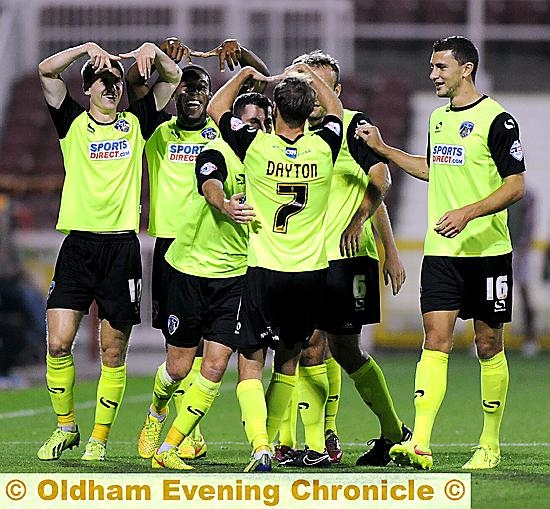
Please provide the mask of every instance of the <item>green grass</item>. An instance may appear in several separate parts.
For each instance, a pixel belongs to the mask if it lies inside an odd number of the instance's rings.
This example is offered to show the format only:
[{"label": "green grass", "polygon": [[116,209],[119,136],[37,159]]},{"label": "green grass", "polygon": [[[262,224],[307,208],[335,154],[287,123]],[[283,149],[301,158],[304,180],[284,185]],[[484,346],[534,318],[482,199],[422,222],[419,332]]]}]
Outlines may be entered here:
[{"label": "green grass", "polygon": [[[472,508],[477,509],[541,509],[550,507],[550,437],[548,430],[550,411],[549,354],[526,360],[515,354],[509,354],[511,381],[501,437],[503,462],[496,470],[472,473]],[[86,472],[151,472],[149,461],[140,459],[136,453],[136,440],[149,403],[152,378],[132,378],[128,380],[125,399],[109,442],[108,461],[98,465],[83,464],[79,459],[84,447],[64,452],[62,459],[56,462],[41,462],[36,457],[36,451],[54,428],[55,422],[45,387],[39,387],[13,392],[0,392],[0,443],[5,450],[0,459],[0,472],[56,472],[63,473]],[[460,466],[467,460],[481,430],[482,420],[479,398],[479,368],[475,359],[463,353],[454,353],[450,361],[448,391],[437,419],[432,439],[435,462],[433,472],[461,472]],[[239,406],[235,394],[235,373],[229,372],[212,410],[200,424],[208,443],[208,457],[195,462],[196,472],[241,472],[248,459],[250,451],[241,426]],[[337,428],[345,450],[343,463],[332,468],[331,473],[356,472],[398,472],[399,468],[371,469],[354,467],[354,461],[365,449],[365,441],[380,434],[377,421],[361,402],[348,378],[344,376],[344,385]],[[384,371],[398,411],[402,419],[412,427],[414,415],[412,397],[417,354],[383,353],[376,357]],[[90,434],[95,406],[95,381],[81,381],[76,386],[77,415],[84,442]]]}]

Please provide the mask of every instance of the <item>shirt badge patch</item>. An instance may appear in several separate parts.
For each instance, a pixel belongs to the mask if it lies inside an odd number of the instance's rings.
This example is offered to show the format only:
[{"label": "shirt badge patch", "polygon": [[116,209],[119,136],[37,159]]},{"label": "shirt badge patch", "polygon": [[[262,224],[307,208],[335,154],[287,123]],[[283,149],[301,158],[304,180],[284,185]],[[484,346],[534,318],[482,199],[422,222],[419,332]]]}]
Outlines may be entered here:
[{"label": "shirt badge patch", "polygon": [[214,140],[217,136],[217,131],[212,127],[207,127],[201,131],[201,136],[206,139],[209,140]]},{"label": "shirt badge patch", "polygon": [[512,145],[509,152],[512,157],[519,161],[523,160],[523,156],[522,147],[519,141],[520,140],[515,140]]},{"label": "shirt badge patch", "polygon": [[464,138],[470,135],[474,128],[474,123],[470,121],[463,121],[459,129],[459,133],[462,138]]},{"label": "shirt badge patch", "polygon": [[128,133],[130,130],[130,126],[129,122],[124,119],[120,119],[114,124],[114,128],[122,132]]}]

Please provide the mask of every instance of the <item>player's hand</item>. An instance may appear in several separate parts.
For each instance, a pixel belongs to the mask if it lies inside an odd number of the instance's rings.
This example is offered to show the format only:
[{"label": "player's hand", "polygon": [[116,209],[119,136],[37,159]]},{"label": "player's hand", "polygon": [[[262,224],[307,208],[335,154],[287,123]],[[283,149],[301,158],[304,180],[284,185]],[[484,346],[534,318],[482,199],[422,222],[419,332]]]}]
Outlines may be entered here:
[{"label": "player's hand", "polygon": [[111,70],[113,69],[111,61],[117,61],[122,60],[120,56],[110,54],[95,43],[90,42],[86,44],[86,49],[93,66],[96,70],[96,74],[99,73],[105,69]]},{"label": "player's hand", "polygon": [[191,49],[182,43],[178,38],[174,37],[169,37],[164,40],[160,45],[160,49],[176,63],[179,63],[184,57],[187,64],[191,64]]},{"label": "player's hand", "polygon": [[239,60],[241,56],[241,47],[236,39],[226,39],[217,47],[207,52],[197,51],[191,51],[189,55],[196,57],[208,58],[217,56],[219,59],[221,73],[225,71],[225,63],[232,72],[235,67],[240,65]]},{"label": "player's hand", "polygon": [[233,194],[230,199],[224,201],[224,211],[234,222],[241,224],[246,224],[250,222],[256,217],[252,207],[245,202],[245,197],[244,193]]},{"label": "player's hand", "polygon": [[385,144],[378,128],[367,122],[363,121],[364,122],[358,124],[355,133],[355,138],[364,140],[369,147],[378,152],[381,147],[385,146]]},{"label": "player's hand", "polygon": [[393,296],[398,294],[406,279],[406,273],[405,268],[398,255],[394,255],[390,256],[386,256],[383,267],[384,282],[386,286],[391,282]]},{"label": "player's hand", "polygon": [[443,215],[436,224],[434,231],[439,234],[447,238],[454,238],[464,229],[470,220],[467,210],[464,206],[463,208],[452,210]]},{"label": "player's hand", "polygon": [[152,70],[156,56],[157,48],[154,44],[147,42],[134,50],[127,53],[122,53],[118,55],[122,58],[135,58],[139,73],[146,81],[151,76]]},{"label": "player's hand", "polygon": [[340,254],[349,258],[356,256],[359,253],[361,238],[363,232],[364,222],[353,219],[341,235],[340,244]]}]

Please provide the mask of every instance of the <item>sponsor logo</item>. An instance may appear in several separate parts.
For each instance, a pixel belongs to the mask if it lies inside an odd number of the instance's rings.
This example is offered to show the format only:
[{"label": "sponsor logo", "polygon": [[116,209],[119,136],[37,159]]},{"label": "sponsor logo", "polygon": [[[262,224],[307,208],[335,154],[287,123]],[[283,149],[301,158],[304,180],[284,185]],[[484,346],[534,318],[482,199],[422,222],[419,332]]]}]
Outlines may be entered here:
[{"label": "sponsor logo", "polygon": [[497,409],[500,407],[501,403],[500,401],[496,400],[489,401],[485,400],[483,400],[482,403],[483,407],[489,409]]},{"label": "sponsor logo", "polygon": [[176,316],[171,314],[168,318],[168,326],[167,324],[168,331],[170,335],[173,335],[177,329],[179,325],[179,320]]},{"label": "sponsor logo", "polygon": [[97,142],[93,142],[89,143],[88,157],[92,160],[115,160],[129,158],[132,154],[132,149],[130,143],[127,139],[123,138],[119,140],[108,140]]},{"label": "sponsor logo", "polygon": [[93,126],[89,123],[88,122],[87,127],[88,132],[92,133],[93,135],[95,132],[95,130]]},{"label": "sponsor logo", "polygon": [[235,117],[232,117],[230,121],[230,128],[234,131],[236,131],[244,127],[247,127],[247,124],[246,124],[239,119]]},{"label": "sponsor logo", "polygon": [[463,121],[459,129],[459,133],[462,138],[464,138],[470,135],[474,128],[474,123],[470,121]]},{"label": "sponsor logo", "polygon": [[172,143],[168,143],[166,156],[168,161],[172,162],[185,163],[194,163],[197,157],[201,152],[205,146],[202,144],[192,144]]},{"label": "sponsor logo", "polygon": [[441,121],[440,121],[436,124],[434,132],[437,133],[441,132],[443,122]]},{"label": "sponsor logo", "polygon": [[201,166],[200,170],[199,170],[201,175],[209,175],[218,169],[216,165],[215,164],[210,162],[207,162]]},{"label": "sponsor logo", "polygon": [[523,159],[523,155],[521,143],[520,144],[519,140],[515,140],[512,145],[509,152],[511,156],[515,158],[516,160],[520,161]]},{"label": "sponsor logo", "polygon": [[115,401],[107,399],[102,396],[101,398],[100,396],[100,404],[107,408],[112,409],[116,409],[119,405],[119,403]]},{"label": "sponsor logo", "polygon": [[201,131],[201,136],[206,139],[209,140],[214,140],[218,135],[217,131],[212,127],[207,127]]},{"label": "sponsor logo", "polygon": [[515,123],[513,119],[509,118],[504,121],[504,127],[509,130],[515,128]]},{"label": "sponsor logo", "polygon": [[436,164],[442,164],[460,166],[465,165],[465,147],[456,145],[439,144],[435,144],[432,149],[432,162]]},{"label": "sponsor logo", "polygon": [[328,396],[327,401],[328,402],[335,402],[339,400],[339,396],[337,395],[331,395],[333,396]]},{"label": "sponsor logo", "polygon": [[202,417],[206,414],[205,413],[199,409],[188,406],[186,410],[194,415],[196,415]]},{"label": "sponsor logo", "polygon": [[240,173],[235,175],[235,181],[237,185],[245,185],[245,175],[244,173]]},{"label": "sponsor logo", "polygon": [[323,462],[326,462],[328,458],[328,454],[324,454],[317,458],[311,458],[307,456],[307,455],[303,457],[303,461],[304,465],[309,466],[313,466]]},{"label": "sponsor logo", "polygon": [[296,159],[297,155],[297,148],[291,147],[287,147],[285,150],[285,156],[292,159]]},{"label": "sponsor logo", "polygon": [[54,394],[61,394],[65,392],[65,388],[61,387],[49,387],[48,385],[47,390],[50,392]]},{"label": "sponsor logo", "polygon": [[341,133],[341,126],[339,123],[333,122],[329,122],[323,127],[325,127],[332,131],[337,135],[339,136]]},{"label": "sponsor logo", "polygon": [[298,404],[298,408],[301,410],[305,410],[309,409],[310,406],[309,403],[305,402],[299,402]]},{"label": "sponsor logo", "polygon": [[120,119],[114,124],[114,128],[122,132],[128,133],[130,130],[130,126],[129,122],[124,119]]},{"label": "sponsor logo", "polygon": [[425,392],[424,390],[416,390],[414,394],[415,399],[416,397],[420,397],[424,396]]}]

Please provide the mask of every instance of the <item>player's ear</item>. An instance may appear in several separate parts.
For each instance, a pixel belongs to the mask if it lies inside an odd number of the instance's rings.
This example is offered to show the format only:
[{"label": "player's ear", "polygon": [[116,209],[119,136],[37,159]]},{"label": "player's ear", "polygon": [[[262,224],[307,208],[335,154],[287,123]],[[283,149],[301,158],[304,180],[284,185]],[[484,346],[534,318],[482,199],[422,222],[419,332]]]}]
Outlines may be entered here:
[{"label": "player's ear", "polygon": [[339,97],[340,97],[340,92],[341,94],[342,87],[340,83],[339,83],[335,86],[334,90],[335,94]]},{"label": "player's ear", "polygon": [[474,64],[471,62],[466,62],[464,65],[463,77],[465,78],[472,75],[473,70],[474,68]]}]

